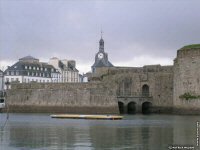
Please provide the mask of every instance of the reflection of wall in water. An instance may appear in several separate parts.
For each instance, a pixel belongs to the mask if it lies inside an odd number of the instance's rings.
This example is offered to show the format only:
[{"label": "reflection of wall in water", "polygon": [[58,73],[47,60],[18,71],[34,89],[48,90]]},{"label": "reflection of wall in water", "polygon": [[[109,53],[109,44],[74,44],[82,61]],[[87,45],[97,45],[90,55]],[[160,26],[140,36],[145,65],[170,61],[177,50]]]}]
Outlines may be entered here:
[{"label": "reflection of wall in water", "polygon": [[10,146],[15,147],[37,148],[49,147],[56,148],[56,146],[59,150],[59,148],[63,147],[64,150],[67,147],[72,147],[72,149],[76,141],[75,140],[75,133],[74,135],[75,130],[73,127],[69,128],[70,127],[56,127],[56,126],[48,128],[47,126],[42,127],[42,126],[33,125],[29,124],[26,123],[25,126],[21,125],[16,127],[10,126]]},{"label": "reflection of wall in water", "polygon": [[133,149],[138,150],[145,149],[152,150],[159,149],[165,145],[167,150],[168,145],[166,144],[171,143],[173,143],[173,130],[170,128],[163,128],[151,127],[151,125],[147,125],[146,127],[143,125],[135,123],[133,123],[132,126],[128,127],[124,127],[116,126],[100,127],[102,126],[96,127],[91,127],[90,130],[90,135],[91,139],[92,147],[95,147],[97,149],[113,149],[117,148],[126,149]]}]

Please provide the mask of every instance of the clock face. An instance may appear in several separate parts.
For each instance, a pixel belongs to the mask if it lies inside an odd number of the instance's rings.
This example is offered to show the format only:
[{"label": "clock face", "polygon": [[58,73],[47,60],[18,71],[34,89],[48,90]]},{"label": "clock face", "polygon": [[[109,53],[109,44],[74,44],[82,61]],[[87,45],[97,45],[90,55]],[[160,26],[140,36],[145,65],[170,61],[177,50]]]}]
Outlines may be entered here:
[{"label": "clock face", "polygon": [[102,54],[104,53],[99,53],[98,56],[99,59],[102,59],[104,55]]}]

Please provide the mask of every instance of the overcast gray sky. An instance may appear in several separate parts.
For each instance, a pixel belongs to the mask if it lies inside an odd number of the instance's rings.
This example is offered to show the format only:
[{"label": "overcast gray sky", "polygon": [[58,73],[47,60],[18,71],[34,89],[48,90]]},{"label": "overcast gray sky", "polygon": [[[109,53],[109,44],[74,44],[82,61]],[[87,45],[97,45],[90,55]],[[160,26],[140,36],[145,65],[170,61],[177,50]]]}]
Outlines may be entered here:
[{"label": "overcast gray sky", "polygon": [[186,45],[196,43],[200,43],[200,0],[114,0],[106,1],[100,0],[96,1],[88,0],[75,1],[65,0],[0,0],[0,67],[11,65],[20,58],[29,55],[39,58],[42,61],[47,61],[52,57],[57,57],[61,59],[76,59],[77,66],[81,73],[89,71],[91,66],[94,62],[95,53],[98,53],[98,44],[100,37],[101,27],[104,33],[103,37],[105,44],[105,50],[108,54],[110,62],[117,66],[140,66],[154,64],[168,65],[173,64],[173,60],[176,56],[176,50]]}]

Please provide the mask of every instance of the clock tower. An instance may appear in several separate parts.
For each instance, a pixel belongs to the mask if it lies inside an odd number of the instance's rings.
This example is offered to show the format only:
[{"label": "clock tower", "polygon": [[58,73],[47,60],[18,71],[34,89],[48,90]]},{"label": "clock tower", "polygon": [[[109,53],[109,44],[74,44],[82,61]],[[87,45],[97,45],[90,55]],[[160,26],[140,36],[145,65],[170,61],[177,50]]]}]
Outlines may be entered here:
[{"label": "clock tower", "polygon": [[99,42],[99,51],[96,53],[95,58],[95,62],[92,66],[92,73],[95,73],[97,68],[104,67],[113,67],[113,65],[109,62],[108,58],[108,54],[105,52],[104,51],[104,41],[102,37],[102,31],[101,33],[101,38]]}]

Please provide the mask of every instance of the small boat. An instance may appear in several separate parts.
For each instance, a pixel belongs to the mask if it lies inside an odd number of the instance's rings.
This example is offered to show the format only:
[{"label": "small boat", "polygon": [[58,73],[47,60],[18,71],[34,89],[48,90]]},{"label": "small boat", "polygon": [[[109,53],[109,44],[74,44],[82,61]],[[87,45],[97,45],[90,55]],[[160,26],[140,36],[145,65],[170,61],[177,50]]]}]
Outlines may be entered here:
[{"label": "small boat", "polygon": [[55,115],[50,115],[52,119],[53,118],[68,119],[93,119],[108,120],[118,120],[123,119],[123,116],[113,115],[86,115],[70,114],[53,114]]}]

